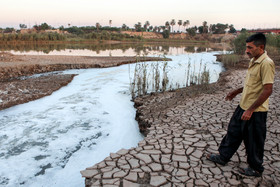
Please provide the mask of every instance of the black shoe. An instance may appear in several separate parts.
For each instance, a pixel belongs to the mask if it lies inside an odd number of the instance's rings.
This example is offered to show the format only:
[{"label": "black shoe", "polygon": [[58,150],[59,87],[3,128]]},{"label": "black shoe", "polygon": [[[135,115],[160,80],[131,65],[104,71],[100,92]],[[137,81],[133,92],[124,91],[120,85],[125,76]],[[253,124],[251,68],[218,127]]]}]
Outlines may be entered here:
[{"label": "black shoe", "polygon": [[249,167],[247,168],[241,168],[239,169],[239,173],[243,175],[248,176],[261,177],[262,175],[262,173],[255,170]]},{"label": "black shoe", "polygon": [[225,166],[227,162],[223,161],[220,156],[219,154],[209,154],[205,156],[207,157],[206,158],[211,161],[215,163],[217,163],[224,166],[224,164]]}]

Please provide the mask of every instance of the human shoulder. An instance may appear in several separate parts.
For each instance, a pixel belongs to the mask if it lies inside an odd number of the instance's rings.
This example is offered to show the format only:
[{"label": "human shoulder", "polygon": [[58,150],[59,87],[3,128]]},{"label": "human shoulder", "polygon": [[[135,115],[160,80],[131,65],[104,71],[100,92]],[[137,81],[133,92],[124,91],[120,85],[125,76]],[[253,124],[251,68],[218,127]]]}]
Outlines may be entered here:
[{"label": "human shoulder", "polygon": [[274,64],[274,61],[268,56],[267,52],[265,52],[263,61],[270,64]]}]

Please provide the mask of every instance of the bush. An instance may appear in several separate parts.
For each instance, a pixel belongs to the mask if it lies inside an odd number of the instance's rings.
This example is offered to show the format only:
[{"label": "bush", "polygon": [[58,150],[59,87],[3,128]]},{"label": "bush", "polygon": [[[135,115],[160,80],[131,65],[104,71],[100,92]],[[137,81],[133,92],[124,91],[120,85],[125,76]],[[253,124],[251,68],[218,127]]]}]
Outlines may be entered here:
[{"label": "bush", "polygon": [[235,54],[225,54],[221,56],[220,60],[223,64],[225,68],[232,67],[234,67],[240,60],[240,56]]},{"label": "bush", "polygon": [[168,30],[164,30],[162,34],[164,39],[165,37],[166,39],[169,38],[170,34],[170,31]]},{"label": "bush", "polygon": [[245,32],[241,33],[233,42],[234,46],[234,52],[237,54],[244,54],[244,53],[246,49],[246,39],[251,35],[247,32]]}]

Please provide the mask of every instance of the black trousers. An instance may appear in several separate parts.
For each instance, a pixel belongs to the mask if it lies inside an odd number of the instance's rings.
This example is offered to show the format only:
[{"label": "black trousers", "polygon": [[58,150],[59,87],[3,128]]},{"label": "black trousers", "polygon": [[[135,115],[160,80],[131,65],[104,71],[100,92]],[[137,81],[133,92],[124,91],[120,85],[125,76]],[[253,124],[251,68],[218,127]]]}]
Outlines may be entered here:
[{"label": "black trousers", "polygon": [[255,170],[262,173],[264,169],[262,165],[263,163],[264,145],[266,137],[266,126],[267,112],[254,112],[251,118],[247,121],[241,120],[241,117],[244,111],[239,105],[235,111],[229,123],[227,133],[223,139],[220,145],[219,150],[221,157],[224,161],[228,162],[237,150],[242,142],[243,141],[245,145],[247,157],[247,161],[250,167]]}]

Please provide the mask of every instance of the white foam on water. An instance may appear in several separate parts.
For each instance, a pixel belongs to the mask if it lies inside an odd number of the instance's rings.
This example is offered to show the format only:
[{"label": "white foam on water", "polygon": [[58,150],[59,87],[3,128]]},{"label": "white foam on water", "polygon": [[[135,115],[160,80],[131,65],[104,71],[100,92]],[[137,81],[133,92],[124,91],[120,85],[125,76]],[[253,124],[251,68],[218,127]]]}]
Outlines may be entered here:
[{"label": "white foam on water", "polygon": [[[138,125],[135,119],[135,111],[129,90],[130,76],[133,74],[135,65],[132,64],[103,69],[71,70],[63,72],[79,74],[68,85],[55,92],[51,95],[31,102],[19,105],[0,111],[0,186],[60,186],[84,186],[84,180],[81,176],[80,171],[101,161],[112,152],[116,152],[123,148],[128,149],[132,147],[136,147],[138,142],[144,138],[139,131]],[[180,81],[184,82],[185,68],[188,62],[188,58],[195,62],[202,62],[211,73],[211,82],[216,81],[222,69],[220,64],[213,63],[216,58],[212,55],[215,53],[198,53],[189,55],[167,56],[174,60],[169,62],[170,68],[169,73],[172,77],[172,81]],[[195,63],[193,66],[200,66]]]}]

